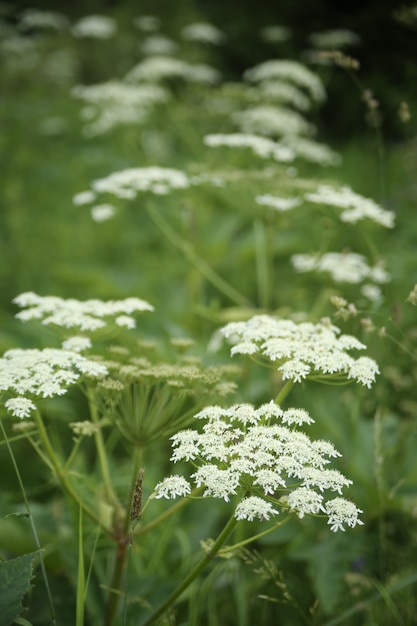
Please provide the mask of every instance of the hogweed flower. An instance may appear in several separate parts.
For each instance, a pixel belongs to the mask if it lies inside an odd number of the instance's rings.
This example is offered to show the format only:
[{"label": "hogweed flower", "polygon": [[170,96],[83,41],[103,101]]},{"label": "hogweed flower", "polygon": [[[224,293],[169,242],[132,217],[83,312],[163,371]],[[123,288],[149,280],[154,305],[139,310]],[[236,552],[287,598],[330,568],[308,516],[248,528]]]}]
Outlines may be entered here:
[{"label": "hogweed flower", "polygon": [[309,99],[301,89],[289,83],[288,83],[276,79],[264,81],[255,87],[249,87],[246,89],[246,93],[251,100],[260,101],[269,101],[287,104],[292,106],[301,111],[308,111],[311,107],[311,103]]},{"label": "hogweed flower", "polygon": [[16,398],[12,398],[5,402],[5,408],[14,416],[18,417],[22,419],[30,416],[32,410],[36,410],[36,405],[29,399],[22,397],[18,397]]},{"label": "hogweed flower", "polygon": [[293,209],[301,204],[301,199],[296,197],[292,198],[286,198],[270,195],[272,194],[265,194],[256,196],[255,201],[258,205],[271,207],[272,208],[279,212],[285,212]]},{"label": "hogweed flower", "polygon": [[246,81],[259,83],[275,79],[287,81],[307,90],[314,101],[321,102],[325,100],[325,91],[321,79],[314,73],[301,63],[292,60],[272,59],[255,66],[245,71],[244,76]]},{"label": "hogweed flower", "polygon": [[210,23],[202,22],[196,22],[198,23],[189,24],[181,30],[181,36],[185,41],[194,42],[198,42],[208,44],[218,45],[224,42],[226,38],[222,31]]},{"label": "hogweed flower", "polygon": [[25,292],[16,297],[13,302],[23,309],[15,316],[22,321],[27,321],[32,319],[41,320],[42,325],[53,325],[63,327],[68,329],[77,328],[83,331],[93,331],[104,328],[110,320],[119,326],[135,328],[135,322],[132,313],[154,310],[153,306],[144,300],[134,297],[123,300],[115,300],[103,301],[95,299],[83,301],[72,299],[65,299],[55,296],[41,296],[32,292]]},{"label": "hogweed flower", "polygon": [[204,64],[192,64],[185,61],[168,56],[152,56],[140,62],[129,71],[125,77],[126,81],[131,83],[142,82],[156,82],[168,79],[181,79],[189,82],[193,82],[209,84],[215,84],[220,80],[221,76],[220,72],[211,66]]},{"label": "hogweed flower", "polygon": [[63,395],[67,392],[69,386],[79,381],[83,375],[88,378],[100,378],[107,374],[107,369],[104,365],[86,358],[74,351],[48,348],[43,350],[31,349],[15,349],[7,351],[0,359],[0,391],[4,391],[17,396],[6,401],[5,407],[12,415],[22,418],[27,416],[36,408],[31,398],[50,398]]},{"label": "hogweed flower", "polygon": [[367,357],[360,357],[356,359],[348,353],[352,350],[362,350],[367,347],[353,336],[340,334],[341,330],[325,319],[317,324],[307,322],[298,324],[291,320],[275,318],[267,315],[258,315],[244,322],[231,322],[221,329],[221,333],[232,345],[231,354],[246,354],[252,356],[258,356],[277,365],[283,379],[298,382],[308,378],[321,379],[347,380],[352,379],[370,388],[380,370],[375,361]]},{"label": "hogweed flower", "polygon": [[305,199],[310,202],[327,206],[332,206],[343,209],[340,215],[340,219],[344,222],[351,223],[356,223],[365,219],[368,219],[387,228],[394,228],[394,213],[383,208],[371,199],[362,196],[356,193],[348,186],[343,186],[339,188],[328,185],[320,185],[315,192],[305,194]]},{"label": "hogweed flower", "polygon": [[295,154],[292,150],[283,144],[262,136],[256,134],[246,133],[230,133],[228,134],[209,134],[204,137],[204,144],[210,147],[218,147],[222,146],[232,148],[250,148],[254,154],[263,158],[272,158],[279,162],[290,162],[294,160]]},{"label": "hogweed flower", "polygon": [[169,99],[169,92],[161,86],[152,84],[136,85],[127,84],[120,81],[113,80],[108,82],[91,85],[76,85],[71,92],[72,96],[84,102],[86,106],[82,110],[81,115],[87,123],[83,131],[86,136],[90,137],[104,133],[119,125],[144,122],[149,113],[156,105]]},{"label": "hogweed flower", "polygon": [[314,127],[309,123],[305,119],[302,115],[292,110],[276,106],[265,105],[250,108],[242,111],[237,111],[232,114],[232,119],[239,127],[242,132],[270,136],[274,137],[279,136],[309,135],[314,131]]},{"label": "hogweed flower", "polygon": [[340,165],[342,161],[342,157],[328,146],[324,144],[311,139],[295,135],[286,136],[286,143],[295,153],[297,157],[301,158],[314,163],[325,166],[336,166]]},{"label": "hogweed flower", "polygon": [[[152,363],[149,359],[113,345],[109,350],[109,358],[103,361],[109,372],[108,376],[101,379],[94,389],[94,397],[99,413],[111,421],[125,440],[136,446],[142,446],[161,438],[167,438],[181,428],[188,427],[195,412],[208,402],[217,401],[236,391],[236,385],[233,381],[238,370],[233,366],[214,366],[204,367],[197,358],[191,359],[185,355],[180,356],[174,363],[160,362]],[[179,353],[184,347],[180,345],[177,349]],[[154,359],[158,356],[148,355]],[[143,347],[139,354],[143,355]]]},{"label": "hogweed flower", "polygon": [[357,45],[360,43],[360,37],[353,31],[345,29],[335,29],[331,30],[312,33],[309,37],[309,41],[314,47],[324,49],[339,49],[346,46]]},{"label": "hogweed flower", "polygon": [[[227,503],[234,495],[241,498],[235,509],[234,515],[237,520],[269,519],[284,510],[293,511],[301,518],[307,514],[327,516],[332,531],[344,530],[344,524],[352,527],[362,523],[358,518],[360,511],[355,505],[342,497],[342,489],[353,483],[337,470],[327,468],[332,459],[341,455],[330,442],[311,439],[295,426],[308,424],[314,421],[305,410],[292,408],[285,411],[272,401],[257,408],[249,404],[240,404],[225,408],[216,405],[207,407],[194,416],[205,422],[200,431],[189,429],[181,431],[172,436],[173,447],[172,462],[189,461],[196,468],[189,480],[177,475],[167,477],[157,484],[152,497],[168,499],[191,494],[191,484],[204,489],[203,496],[224,499]],[[324,492],[336,492],[338,497],[327,500]]]},{"label": "hogweed flower", "polygon": [[380,262],[373,267],[368,266],[366,259],[363,255],[349,252],[340,253],[336,252],[329,252],[320,256],[318,255],[298,254],[291,256],[291,261],[296,271],[301,273],[313,271],[329,273],[335,282],[358,284],[367,279],[379,284],[387,283],[390,279],[390,276]]},{"label": "hogweed flower", "polygon": [[278,43],[286,41],[291,37],[291,31],[288,27],[279,25],[273,25],[262,28],[259,33],[261,39],[266,42],[271,43]]},{"label": "hogweed flower", "polygon": [[102,204],[100,205],[96,205],[91,208],[91,214],[92,218],[95,222],[100,223],[104,222],[112,218],[115,213],[115,209],[113,205],[109,204]]},{"label": "hogweed flower", "polygon": [[104,15],[89,15],[81,18],[73,25],[71,31],[74,36],[78,38],[108,39],[113,37],[117,30],[117,24],[114,19]]},{"label": "hogweed flower", "polygon": [[172,55],[177,52],[178,48],[177,43],[173,40],[163,35],[155,34],[154,35],[150,35],[144,39],[143,43],[140,45],[140,49],[143,54],[151,56],[154,55]]},{"label": "hogweed flower", "polygon": [[86,198],[91,198],[90,202],[93,202],[97,194],[105,193],[110,194],[123,199],[133,199],[137,197],[138,192],[149,192],[158,195],[166,195],[172,190],[189,188],[191,182],[187,174],[179,170],[154,166],[140,168],[130,168],[114,172],[103,178],[93,181],[92,186],[93,191],[87,191],[76,194],[73,199],[75,204],[81,204],[80,199],[83,201],[82,204],[87,204]]}]

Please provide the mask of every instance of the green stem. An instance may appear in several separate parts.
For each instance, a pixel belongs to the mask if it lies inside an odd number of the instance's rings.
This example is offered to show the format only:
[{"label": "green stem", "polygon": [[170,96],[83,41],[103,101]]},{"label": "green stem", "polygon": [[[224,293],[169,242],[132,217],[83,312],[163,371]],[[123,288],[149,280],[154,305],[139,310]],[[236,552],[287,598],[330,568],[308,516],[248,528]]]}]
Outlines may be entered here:
[{"label": "green stem", "polygon": [[[180,509],[188,503],[188,498],[180,498],[173,506],[168,509],[162,514],[144,526],[138,528],[138,530],[134,532],[135,537],[140,536],[152,530],[157,526],[163,522]],[[148,505],[150,500],[148,499],[145,505],[142,509],[142,514]]]},{"label": "green stem", "polygon": [[125,519],[122,526],[115,529],[116,533],[116,552],[114,560],[114,565],[106,611],[106,626],[111,626],[115,614],[117,609],[120,597],[119,592],[121,588],[122,577],[125,566],[126,558],[129,554],[131,541],[130,522],[130,505],[135,487],[143,450],[137,446],[134,451],[134,456],[132,476],[127,502]]},{"label": "green stem", "polygon": [[282,405],[281,404],[290,391],[293,385],[294,384],[292,380],[288,380],[284,385],[278,394],[275,399],[275,403],[278,405]]},{"label": "green stem", "polygon": [[267,238],[265,224],[258,218],[254,223],[254,233],[256,257],[257,279],[258,284],[259,300],[260,306],[265,309],[268,309],[270,304],[270,293],[269,270]]},{"label": "green stem", "polygon": [[244,296],[228,283],[220,276],[202,259],[197,255],[192,246],[181,238],[162,216],[158,211],[153,208],[148,206],[147,211],[151,219],[157,227],[163,234],[176,248],[180,250],[187,260],[210,282],[233,302],[239,306],[248,307],[253,307],[252,303]]},{"label": "green stem", "polygon": [[327,288],[323,288],[316,299],[315,303],[310,313],[309,318],[314,321],[322,317],[325,308],[329,301],[330,297],[334,294],[334,290]]},{"label": "green stem", "polygon": [[233,515],[227,523],[214,543],[211,548],[177,587],[160,607],[156,610],[151,615],[141,626],[149,626],[155,622],[159,617],[163,615],[166,611],[181,595],[213,559],[217,555],[219,550],[239,522]]},{"label": "green stem", "polygon": [[[95,443],[97,451],[99,463],[105,491],[107,502],[115,506],[119,511],[121,507],[116,495],[113,489],[110,475],[102,432],[99,426],[94,434]],[[92,395],[92,391],[89,387],[87,390],[87,395],[90,413],[92,422],[97,426],[99,423],[99,418],[96,404]]]},{"label": "green stem", "polygon": [[[99,518],[92,509],[83,503],[81,499],[78,495],[62,470],[59,462],[55,454],[53,447],[46,430],[41,414],[37,410],[35,413],[35,418],[42,443],[45,449],[53,470],[63,489],[76,504],[77,506],[82,508],[87,515],[98,524],[102,524]],[[106,528],[106,532],[111,532],[111,529]]]},{"label": "green stem", "polygon": [[24,502],[27,514],[31,528],[39,558],[40,567],[44,581],[50,609],[52,622],[54,625],[56,624],[55,611],[52,595],[47,575],[40,542],[36,527],[34,521],[29,503],[17,463],[1,419],[0,420],[0,424],[3,436],[15,471]]},{"label": "green stem", "polygon": [[292,518],[289,514],[285,519],[273,525],[273,526],[262,532],[252,536],[244,540],[226,548],[223,550],[221,550],[221,556],[225,555],[243,547],[248,544],[258,540],[263,537],[275,531],[281,527],[285,524]]}]

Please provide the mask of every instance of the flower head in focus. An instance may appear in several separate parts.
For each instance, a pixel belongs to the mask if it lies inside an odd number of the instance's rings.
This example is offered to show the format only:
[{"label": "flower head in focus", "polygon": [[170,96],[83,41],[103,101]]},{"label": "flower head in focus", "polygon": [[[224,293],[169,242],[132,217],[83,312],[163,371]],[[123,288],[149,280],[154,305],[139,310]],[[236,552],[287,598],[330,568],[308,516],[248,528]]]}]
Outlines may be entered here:
[{"label": "flower head in focus", "polygon": [[340,334],[340,329],[325,320],[317,324],[307,323],[298,324],[291,320],[275,318],[267,315],[258,315],[244,322],[231,322],[221,329],[221,333],[232,345],[231,354],[242,354],[255,355],[277,364],[277,368],[283,379],[299,382],[307,378],[324,379],[353,379],[370,388],[380,370],[375,361],[367,357],[355,358],[348,353],[353,350],[362,350],[367,347],[353,336]]},{"label": "flower head in focus", "polygon": [[[172,462],[191,461],[195,469],[189,481],[177,475],[167,477],[156,486],[153,497],[174,498],[178,495],[185,496],[191,492],[191,484],[203,489],[203,497],[213,497],[223,499],[227,502],[234,496],[241,497],[235,511],[235,519],[252,521],[254,519],[267,520],[285,510],[293,511],[301,518],[307,514],[326,514],[332,530],[344,530],[345,524],[352,527],[363,523],[357,518],[360,511],[355,505],[342,497],[342,490],[352,482],[338,471],[327,467],[331,459],[341,455],[330,442],[318,440],[314,441],[296,427],[306,425],[314,421],[305,410],[292,408],[285,411],[272,401],[257,408],[249,404],[240,404],[225,408],[218,406],[208,406],[194,416],[205,423],[200,431],[189,429],[178,432],[172,437],[173,447]],[[327,500],[325,494],[329,491],[338,494],[337,498]]]}]

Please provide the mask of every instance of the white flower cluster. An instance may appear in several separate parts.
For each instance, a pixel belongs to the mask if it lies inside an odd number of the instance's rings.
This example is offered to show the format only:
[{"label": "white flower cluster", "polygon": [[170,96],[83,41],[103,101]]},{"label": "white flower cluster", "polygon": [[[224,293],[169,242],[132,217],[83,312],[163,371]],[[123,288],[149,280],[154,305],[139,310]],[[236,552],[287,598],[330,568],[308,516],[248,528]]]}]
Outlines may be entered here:
[{"label": "white flower cluster", "polygon": [[261,106],[253,107],[242,111],[237,111],[232,114],[232,119],[239,127],[242,132],[247,133],[251,133],[275,137],[280,136],[287,137],[285,136],[310,134],[314,131],[314,127],[300,114],[287,108],[276,106],[265,105]]},{"label": "white flower cluster", "polygon": [[343,253],[330,252],[321,256],[317,255],[299,254],[291,256],[291,261],[297,272],[308,272],[313,271],[329,273],[335,282],[358,284],[365,280],[369,280],[382,285],[390,280],[390,276],[380,263],[373,267],[369,267],[364,256],[356,253],[347,252]]},{"label": "white flower cluster", "polygon": [[348,352],[352,350],[361,350],[367,347],[351,335],[340,335],[340,329],[324,321],[315,325],[307,322],[298,324],[291,320],[281,319],[266,315],[258,315],[244,322],[231,322],[221,329],[222,335],[227,338],[232,345],[231,354],[244,354],[261,356],[269,361],[277,363],[283,379],[299,382],[308,377],[332,377],[352,379],[370,388],[380,370],[375,361],[368,357],[353,358]]},{"label": "white flower cluster", "polygon": [[133,22],[134,26],[140,30],[147,32],[152,32],[157,31],[160,25],[160,21],[158,17],[151,15],[140,16],[135,18]]},{"label": "white flower cluster", "polygon": [[142,53],[149,56],[156,55],[170,55],[174,54],[178,50],[178,46],[175,41],[163,35],[155,34],[147,37],[143,42],[140,47]]},{"label": "white flower cluster", "polygon": [[313,33],[309,36],[309,40],[312,45],[317,48],[330,49],[335,49],[339,50],[347,46],[356,45],[360,43],[360,37],[353,31],[345,29],[336,29],[332,30],[324,31]]},{"label": "white flower cluster", "polygon": [[276,142],[268,138],[253,134],[237,133],[232,133],[228,134],[209,134],[204,137],[204,142],[206,146],[213,147],[223,146],[231,148],[240,148],[244,147],[249,148],[257,155],[264,158],[272,158],[279,162],[291,162],[295,156],[294,152],[289,148],[281,143]]},{"label": "white flower cluster", "polygon": [[82,331],[93,331],[106,327],[106,321],[102,318],[111,318],[117,326],[135,328],[135,321],[131,314],[143,311],[154,311],[153,307],[147,302],[138,298],[131,297],[124,300],[118,300],[103,301],[95,299],[81,301],[74,299],[65,299],[55,296],[40,296],[32,292],[26,292],[16,297],[12,302],[25,309],[15,316],[24,322],[33,319],[42,320],[43,325],[54,325],[66,328],[78,328]]},{"label": "white flower cluster", "polygon": [[61,13],[57,12],[41,10],[31,8],[26,10],[19,16],[20,20],[18,24],[18,29],[21,31],[26,31],[34,29],[50,29],[58,31],[66,30],[69,26],[70,22],[67,16]]},{"label": "white flower cluster", "polygon": [[114,216],[115,212],[115,207],[110,204],[106,203],[99,205],[93,206],[91,209],[91,214],[92,218],[95,222],[100,223],[104,222],[110,219]]},{"label": "white flower cluster", "polygon": [[[171,458],[172,462],[191,461],[197,469],[190,477],[197,487],[204,487],[203,496],[221,498],[227,502],[234,495],[249,494],[236,506],[235,517],[239,520],[267,519],[279,513],[278,507],[293,510],[301,517],[307,514],[325,513],[333,530],[344,529],[343,525],[355,526],[362,523],[358,518],[360,510],[340,496],[325,502],[323,492],[332,490],[341,496],[343,487],[349,486],[352,482],[337,470],[326,468],[331,459],[341,455],[329,442],[320,440],[313,441],[304,433],[296,429],[294,425],[305,425],[314,421],[304,409],[290,409],[284,411],[272,401],[255,409],[251,404],[241,404],[226,408],[211,406],[200,411],[195,417],[206,421],[200,432],[190,429],[179,432],[172,437],[174,451]],[[173,498],[191,493],[191,483],[179,475],[166,478],[155,487],[155,498]]]},{"label": "white flower cluster", "polygon": [[350,223],[356,223],[361,220],[368,219],[387,228],[394,228],[394,213],[384,209],[371,199],[362,196],[356,193],[348,186],[344,186],[339,188],[328,185],[320,185],[315,193],[309,193],[305,194],[305,199],[312,203],[332,206],[344,209],[340,216],[342,221]]},{"label": "white flower cluster", "polygon": [[[140,168],[130,168],[112,173],[106,177],[93,181],[92,186],[93,193],[89,197],[93,199],[96,197],[94,193],[108,193],[123,199],[134,199],[138,192],[148,191],[158,195],[166,195],[170,190],[177,189],[184,189],[190,186],[190,181],[187,174],[179,170],[154,166]],[[79,202],[80,194],[77,194],[74,199]],[[90,192],[82,192],[83,195]]]},{"label": "white flower cluster", "polygon": [[294,151],[297,156],[313,163],[326,166],[337,166],[341,164],[342,160],[341,156],[327,145],[311,139],[294,135],[286,136],[286,144]]},{"label": "white flower cluster", "polygon": [[286,41],[290,38],[291,32],[289,28],[284,26],[276,25],[271,25],[261,29],[260,34],[260,38],[264,41],[270,43],[278,43]]},{"label": "white flower cluster", "polygon": [[322,83],[319,77],[305,66],[297,61],[289,60],[278,60],[273,59],[264,62],[245,71],[244,75],[244,79],[256,83],[278,79],[281,81],[287,81],[305,89],[309,92],[313,100],[317,102],[322,102],[325,98],[325,91]]},{"label": "white flower cluster", "polygon": [[247,93],[250,99],[255,100],[270,101],[288,104],[302,111],[306,111],[310,109],[311,105],[310,101],[303,91],[294,85],[278,80],[268,80],[262,82],[255,87],[248,87],[246,94]]},{"label": "white flower cluster", "polygon": [[188,25],[182,29],[181,34],[182,38],[186,41],[205,43],[216,45],[223,43],[225,39],[223,32],[213,25],[205,22],[199,22]]},{"label": "white flower cluster", "polygon": [[74,24],[71,30],[72,34],[76,37],[81,38],[108,39],[113,37],[117,30],[117,24],[114,19],[104,15],[89,15],[81,18]]},{"label": "white flower cluster", "polygon": [[151,56],[138,64],[129,71],[124,79],[129,82],[156,82],[168,79],[181,79],[191,82],[214,84],[220,80],[221,76],[218,70],[208,65],[202,64],[191,64],[185,61],[167,56]]},{"label": "white flower cluster", "polygon": [[301,199],[296,197],[294,198],[286,198],[274,196],[270,194],[263,194],[265,195],[260,195],[255,198],[256,203],[262,206],[267,206],[274,209],[279,212],[285,212],[290,210],[301,204]]},{"label": "white flower cluster", "polygon": [[81,375],[97,378],[107,374],[107,368],[101,364],[86,358],[74,351],[55,349],[14,349],[6,352],[0,359],[0,390],[19,395],[8,400],[5,404],[6,408],[15,416],[22,418],[29,416],[31,410],[36,408],[30,397],[49,398],[65,394],[69,386],[78,381]]},{"label": "white flower cluster", "polygon": [[161,86],[152,84],[134,85],[124,83],[120,81],[113,80],[107,82],[88,86],[78,85],[72,89],[72,96],[83,101],[86,105],[81,113],[84,120],[88,122],[84,129],[84,134],[91,137],[109,131],[114,127],[123,124],[139,123],[146,119],[150,111],[156,104],[167,101],[169,97],[168,91]]}]

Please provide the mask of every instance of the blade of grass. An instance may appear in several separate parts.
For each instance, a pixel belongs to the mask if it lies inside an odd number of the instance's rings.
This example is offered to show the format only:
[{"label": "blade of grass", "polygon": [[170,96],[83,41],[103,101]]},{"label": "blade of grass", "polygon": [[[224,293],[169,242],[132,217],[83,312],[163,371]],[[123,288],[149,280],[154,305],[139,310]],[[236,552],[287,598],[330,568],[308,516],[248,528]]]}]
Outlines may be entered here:
[{"label": "blade of grass", "polygon": [[84,560],[83,545],[83,534],[82,511],[82,507],[79,507],[78,541],[78,562],[77,583],[76,606],[76,626],[84,626],[84,620],[85,598],[86,594],[85,581]]},{"label": "blade of grass", "polygon": [[51,592],[44,562],[41,545],[34,520],[21,476],[16,460],[1,419],[0,420],[0,425],[3,437],[5,441],[17,478],[20,487],[32,532],[39,557],[41,571],[44,582],[51,614],[52,625],[56,624],[55,610]]}]

